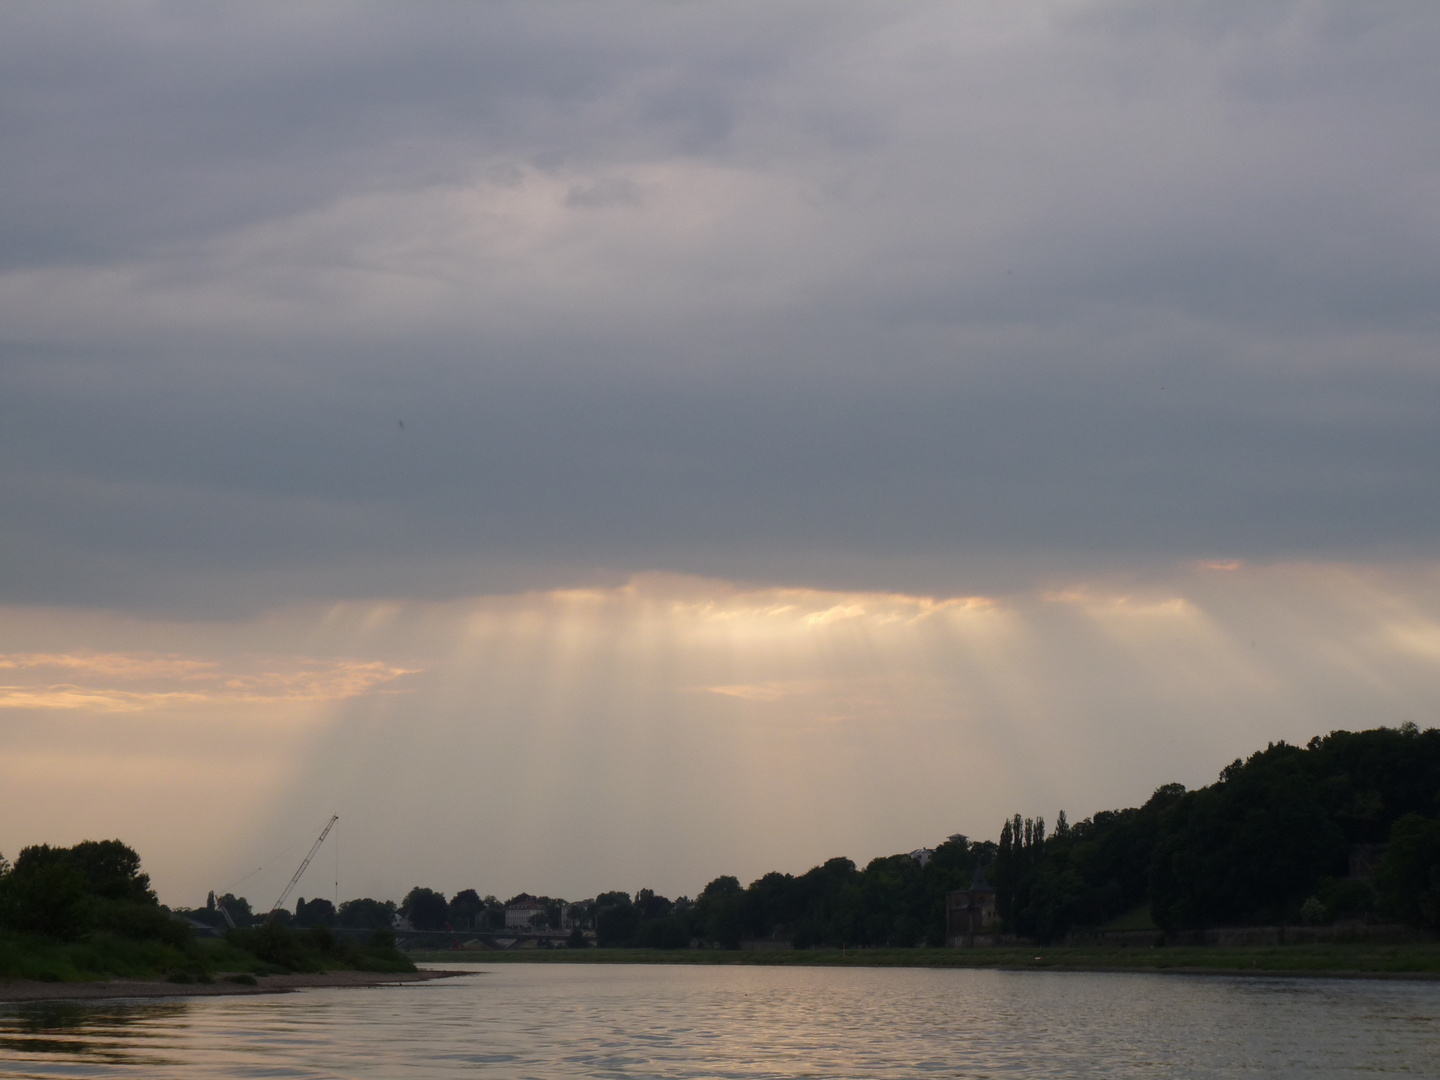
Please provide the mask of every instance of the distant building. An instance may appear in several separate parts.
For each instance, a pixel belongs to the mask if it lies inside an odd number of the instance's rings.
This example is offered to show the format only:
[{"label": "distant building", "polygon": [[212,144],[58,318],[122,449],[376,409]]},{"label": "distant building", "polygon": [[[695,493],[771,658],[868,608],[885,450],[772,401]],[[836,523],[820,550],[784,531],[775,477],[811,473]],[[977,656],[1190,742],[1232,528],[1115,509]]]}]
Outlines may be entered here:
[{"label": "distant building", "polygon": [[970,947],[993,944],[999,929],[995,890],[987,884],[982,868],[977,868],[969,888],[948,893],[946,897],[946,944],[957,947]]},{"label": "distant building", "polygon": [[505,929],[533,929],[543,927],[547,920],[546,907],[535,898],[526,894],[522,894],[505,907]]},{"label": "distant building", "polygon": [[918,863],[922,868],[928,865],[934,855],[934,850],[929,848],[920,848],[909,853],[910,857]]}]

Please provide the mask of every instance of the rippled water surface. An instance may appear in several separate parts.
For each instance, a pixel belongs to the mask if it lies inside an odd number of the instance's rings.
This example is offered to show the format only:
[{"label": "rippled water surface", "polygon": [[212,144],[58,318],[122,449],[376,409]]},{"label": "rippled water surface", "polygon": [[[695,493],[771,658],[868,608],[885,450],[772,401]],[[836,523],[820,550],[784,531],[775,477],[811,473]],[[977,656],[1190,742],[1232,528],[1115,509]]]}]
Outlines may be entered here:
[{"label": "rippled water surface", "polygon": [[474,976],[408,987],[309,991],[283,996],[0,1006],[0,1075],[8,1077],[457,1077],[834,1077],[1025,1077],[1440,1076],[1440,983],[941,970],[543,965],[476,965]]}]

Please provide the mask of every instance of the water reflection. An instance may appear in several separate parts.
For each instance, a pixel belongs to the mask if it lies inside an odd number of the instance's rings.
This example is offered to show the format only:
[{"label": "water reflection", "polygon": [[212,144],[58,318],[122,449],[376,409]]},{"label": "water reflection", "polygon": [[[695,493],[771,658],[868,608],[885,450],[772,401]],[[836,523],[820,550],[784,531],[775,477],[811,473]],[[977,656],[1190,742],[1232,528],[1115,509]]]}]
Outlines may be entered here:
[{"label": "water reflection", "polygon": [[788,968],[495,965],[470,978],[407,987],[315,991],[276,997],[206,998],[151,1003],[27,1005],[0,1011],[0,1075],[11,1077],[442,1077],[767,1078],[812,1077],[860,1080],[925,1077],[1211,1077],[1433,1075],[1440,1056],[1440,983],[1218,978],[1123,974]]},{"label": "water reflection", "polygon": [[0,1013],[0,1062],[26,1060],[36,1064],[45,1058],[60,1062],[80,1060],[120,1065],[165,1065],[173,1062],[155,1051],[158,1045],[173,1038],[185,1026],[186,1004],[173,1002],[22,1002]]}]

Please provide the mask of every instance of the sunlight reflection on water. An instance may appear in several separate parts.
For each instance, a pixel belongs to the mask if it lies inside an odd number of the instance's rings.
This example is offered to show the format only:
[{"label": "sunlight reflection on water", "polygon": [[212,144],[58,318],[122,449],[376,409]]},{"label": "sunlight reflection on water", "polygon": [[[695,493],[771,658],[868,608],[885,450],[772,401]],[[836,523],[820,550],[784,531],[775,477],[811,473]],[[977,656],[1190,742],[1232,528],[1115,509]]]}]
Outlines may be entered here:
[{"label": "sunlight reflection on water", "polygon": [[311,991],[284,996],[0,1006],[0,1075],[7,1077],[436,1077],[771,1078],[1032,1077],[1435,1076],[1440,1068],[1440,983],[942,970],[476,964],[474,977],[404,987]]}]

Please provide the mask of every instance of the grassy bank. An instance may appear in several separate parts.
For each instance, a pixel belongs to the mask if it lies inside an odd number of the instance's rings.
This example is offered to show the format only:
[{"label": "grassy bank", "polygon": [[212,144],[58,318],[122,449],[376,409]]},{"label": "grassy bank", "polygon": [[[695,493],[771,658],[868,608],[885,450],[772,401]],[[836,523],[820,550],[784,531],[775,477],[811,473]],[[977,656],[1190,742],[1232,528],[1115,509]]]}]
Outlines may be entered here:
[{"label": "grassy bank", "polygon": [[1345,944],[1231,948],[1110,948],[1082,947],[967,949],[876,949],[757,952],[717,950],[573,949],[500,951],[496,950],[417,952],[408,954],[418,963],[579,963],[720,964],[813,966],[990,968],[1050,970],[1125,970],[1186,972],[1291,973],[1351,975],[1440,977],[1440,943],[1398,945]]},{"label": "grassy bank", "polygon": [[98,932],[75,941],[61,941],[38,935],[0,934],[0,978],[68,982],[111,978],[168,979],[178,982],[208,982],[218,974],[259,976],[285,973],[345,970],[390,973],[415,971],[412,961],[393,947],[393,939],[365,942],[337,941],[332,935],[272,927],[240,931],[225,939],[192,939],[176,944],[152,940],[136,940]]},{"label": "grassy bank", "polygon": [[27,935],[0,935],[0,978],[69,982],[109,978],[172,978],[178,981],[205,981],[217,972],[263,974],[274,968],[251,953],[231,947],[223,941],[195,942],[181,948],[157,941],[137,941],[99,933],[85,940],[68,942]]}]

